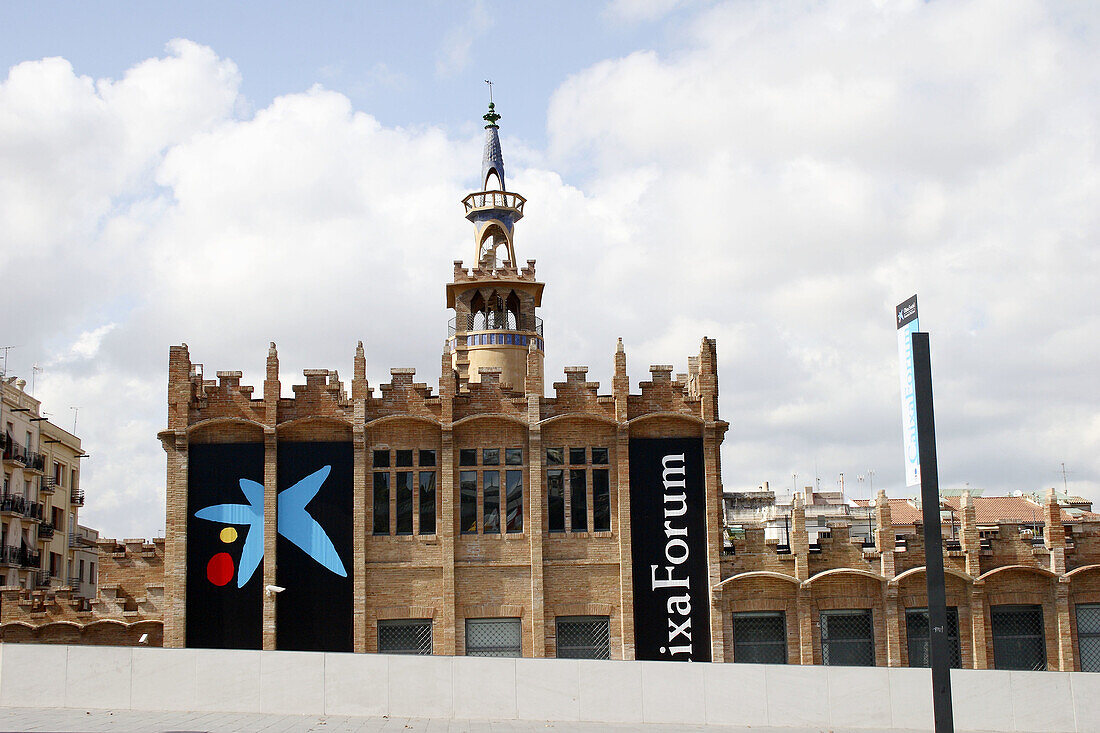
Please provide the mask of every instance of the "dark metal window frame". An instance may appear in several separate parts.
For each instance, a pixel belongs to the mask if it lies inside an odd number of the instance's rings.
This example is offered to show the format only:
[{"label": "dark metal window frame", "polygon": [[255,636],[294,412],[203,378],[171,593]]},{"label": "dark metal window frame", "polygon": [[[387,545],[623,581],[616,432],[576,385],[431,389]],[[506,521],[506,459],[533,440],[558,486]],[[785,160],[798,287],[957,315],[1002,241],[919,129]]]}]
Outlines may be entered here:
[{"label": "dark metal window frame", "polygon": [[[1078,653],[1082,672],[1100,672],[1100,604],[1075,604],[1075,615],[1077,623]],[[1082,625],[1082,615],[1086,622]]]},{"label": "dark metal window frame", "polygon": [[[734,663],[755,663],[788,664],[788,654],[787,623],[785,611],[752,611],[732,613]],[[770,637],[765,636],[760,632],[767,630],[768,625],[774,627],[779,633]],[[773,623],[762,623],[770,620]]]},{"label": "dark metal window frame", "polygon": [[[467,656],[522,657],[522,624],[520,618],[508,617],[492,618],[465,619],[465,651]],[[518,645],[507,645],[503,643],[494,644],[490,643],[471,645],[471,637],[476,635],[471,633],[471,629],[476,627],[496,627],[499,635],[502,629],[508,628],[508,635],[511,636],[513,630],[519,632],[514,634]]]},{"label": "dark metal window frame", "polygon": [[413,655],[431,655],[433,642],[432,633],[432,619],[387,619],[378,621],[377,637],[379,653]]},{"label": "dark metal window frame", "polygon": [[561,658],[590,659],[610,659],[610,616],[564,616],[555,618],[555,635],[556,657]]},{"label": "dark metal window frame", "polygon": [[[821,636],[822,661],[824,665],[835,666],[875,666],[876,658],[873,615],[872,609],[839,609],[820,611],[819,617]],[[847,635],[846,631],[855,631],[857,626],[866,630],[866,636]]]},{"label": "dark metal window frame", "polygon": [[[990,613],[994,668],[1014,670],[1045,670],[1047,665],[1045,622],[1045,614],[1042,604],[1004,604],[990,607]],[[1026,633],[1024,626],[1038,620],[1038,633]],[[1025,646],[1030,646],[1039,653],[1030,659],[1024,657]]]},{"label": "dark metal window frame", "polygon": [[[930,667],[930,658],[929,619],[927,607],[905,608],[908,667]],[[947,636],[950,653],[950,668],[962,668],[959,618],[958,607],[947,606]]]}]

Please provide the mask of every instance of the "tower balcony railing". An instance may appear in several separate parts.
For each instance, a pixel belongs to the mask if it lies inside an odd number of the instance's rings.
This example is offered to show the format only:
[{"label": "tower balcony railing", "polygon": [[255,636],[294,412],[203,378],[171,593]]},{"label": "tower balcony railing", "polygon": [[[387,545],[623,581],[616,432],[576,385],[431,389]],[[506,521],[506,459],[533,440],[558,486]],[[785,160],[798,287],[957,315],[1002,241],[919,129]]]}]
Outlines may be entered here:
[{"label": "tower balcony railing", "polygon": [[495,190],[469,194],[462,200],[467,214],[475,210],[507,208],[515,210],[522,215],[525,202],[525,198],[518,194],[499,190]]},{"label": "tower balcony railing", "polygon": [[85,496],[83,489],[71,489],[71,504],[80,507],[84,506]]},{"label": "tower balcony railing", "polygon": [[503,331],[534,332],[540,337],[544,337],[543,328],[543,319],[537,316],[517,319],[510,313],[498,316],[494,313],[487,315],[483,313],[477,313],[454,317],[448,321],[448,338],[454,337],[460,330],[464,332]]}]

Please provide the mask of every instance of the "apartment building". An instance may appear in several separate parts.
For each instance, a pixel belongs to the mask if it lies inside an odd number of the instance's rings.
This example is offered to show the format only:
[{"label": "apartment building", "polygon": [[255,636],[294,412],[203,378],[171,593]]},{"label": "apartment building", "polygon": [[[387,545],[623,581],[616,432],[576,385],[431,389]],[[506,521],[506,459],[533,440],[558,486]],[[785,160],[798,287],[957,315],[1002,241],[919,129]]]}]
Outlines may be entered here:
[{"label": "apartment building", "polygon": [[0,576],[5,586],[30,589],[68,586],[74,577],[74,548],[77,543],[78,512],[85,499],[80,485],[80,459],[85,455],[78,437],[51,422],[41,411],[41,403],[27,392],[25,380],[9,377],[0,382],[0,425],[4,426],[0,437],[3,447],[3,485],[0,501]]}]

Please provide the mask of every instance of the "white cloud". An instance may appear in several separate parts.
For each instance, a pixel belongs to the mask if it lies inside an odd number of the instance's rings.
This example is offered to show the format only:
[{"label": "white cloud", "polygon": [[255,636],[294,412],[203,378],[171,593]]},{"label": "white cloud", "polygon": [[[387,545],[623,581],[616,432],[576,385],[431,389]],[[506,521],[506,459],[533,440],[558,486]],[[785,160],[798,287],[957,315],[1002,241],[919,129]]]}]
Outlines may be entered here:
[{"label": "white cloud", "polygon": [[611,0],[604,11],[610,18],[628,23],[653,22],[667,15],[678,8],[691,4],[694,0]]},{"label": "white cloud", "polygon": [[[816,462],[825,483],[875,469],[875,484],[900,493],[900,431],[892,306],[916,290],[932,338],[942,481],[1000,490],[1055,485],[1063,459],[1075,490],[1093,491],[1100,480],[1095,292],[1100,288],[1096,71],[1099,67],[1096,18],[1061,18],[1042,6],[1020,3],[891,4],[869,11],[837,2],[803,8],[739,2],[700,11],[684,48],[665,56],[643,51],[594,65],[564,82],[550,101],[548,150],[505,138],[511,185],[530,201],[516,237],[519,259],[537,258],[545,293],[549,383],[565,364],[586,364],[608,390],[616,336],[625,337],[632,380],[645,379],[648,364],[673,362],[680,372],[704,335],[718,338],[723,416],[733,423],[723,456],[727,489],[809,477]],[[0,264],[16,261],[44,274],[41,287],[2,291],[0,304],[27,336],[20,350],[50,365],[38,382],[45,409],[61,415],[78,404],[85,449],[86,521],[118,536],[151,535],[163,525],[164,457],[154,435],[164,426],[167,348],[184,341],[207,372],[240,368],[259,394],[268,340],[278,341],[286,396],[305,367],[336,367],[348,378],[356,340],[365,341],[371,383],[387,382],[390,366],[417,366],[422,380],[435,385],[447,317],[442,293],[454,258],[472,260],[473,239],[458,202],[476,177],[482,143],[435,128],[390,128],[324,87],[281,97],[248,118],[241,114],[236,67],[207,48],[181,41],[116,81],[82,78],[61,58],[14,66],[0,89]]]}]

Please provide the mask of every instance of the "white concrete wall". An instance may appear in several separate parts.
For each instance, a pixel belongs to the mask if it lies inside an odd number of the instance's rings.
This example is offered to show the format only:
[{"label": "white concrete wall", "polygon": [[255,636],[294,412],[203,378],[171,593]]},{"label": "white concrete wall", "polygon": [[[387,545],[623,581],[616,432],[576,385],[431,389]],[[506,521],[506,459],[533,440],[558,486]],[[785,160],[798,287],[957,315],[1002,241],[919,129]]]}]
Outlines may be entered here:
[{"label": "white concrete wall", "polygon": [[[440,657],[4,644],[0,645],[0,706],[23,706],[423,717],[444,718],[711,724],[848,729],[932,729],[930,681],[928,670],[869,668]],[[952,677],[957,731],[1010,731],[1082,733],[1100,730],[1100,674],[955,670]]]}]

